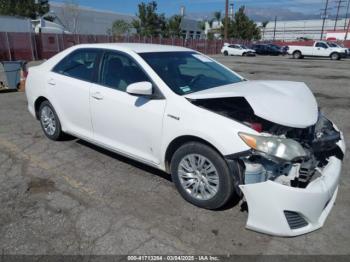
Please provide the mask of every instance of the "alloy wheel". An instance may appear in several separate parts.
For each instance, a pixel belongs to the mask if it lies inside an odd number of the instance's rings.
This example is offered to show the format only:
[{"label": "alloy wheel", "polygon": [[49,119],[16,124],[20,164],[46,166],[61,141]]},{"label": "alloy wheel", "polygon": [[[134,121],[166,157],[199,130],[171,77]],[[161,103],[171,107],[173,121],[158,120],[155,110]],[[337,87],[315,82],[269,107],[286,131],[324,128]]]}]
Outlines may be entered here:
[{"label": "alloy wheel", "polygon": [[219,177],[218,172],[214,165],[210,160],[203,156],[198,154],[189,154],[182,158],[179,164],[178,169],[178,175],[181,185],[186,192],[191,196],[199,200],[208,200],[212,198],[217,194],[219,187]]},{"label": "alloy wheel", "polygon": [[56,121],[55,116],[52,110],[49,106],[44,106],[41,111],[41,115],[40,118],[43,128],[46,133],[47,134],[51,136],[55,134],[56,128]]}]

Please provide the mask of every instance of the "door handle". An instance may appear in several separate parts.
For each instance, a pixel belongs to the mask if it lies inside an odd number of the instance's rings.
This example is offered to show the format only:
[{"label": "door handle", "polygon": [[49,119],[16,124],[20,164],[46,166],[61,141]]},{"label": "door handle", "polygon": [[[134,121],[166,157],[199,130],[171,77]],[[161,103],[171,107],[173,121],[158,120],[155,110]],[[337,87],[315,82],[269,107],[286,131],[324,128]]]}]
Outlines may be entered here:
[{"label": "door handle", "polygon": [[92,94],[92,97],[97,100],[102,100],[103,99],[103,95],[99,92],[96,92]]},{"label": "door handle", "polygon": [[50,79],[48,82],[49,85],[54,86],[56,85],[56,83],[54,79]]}]

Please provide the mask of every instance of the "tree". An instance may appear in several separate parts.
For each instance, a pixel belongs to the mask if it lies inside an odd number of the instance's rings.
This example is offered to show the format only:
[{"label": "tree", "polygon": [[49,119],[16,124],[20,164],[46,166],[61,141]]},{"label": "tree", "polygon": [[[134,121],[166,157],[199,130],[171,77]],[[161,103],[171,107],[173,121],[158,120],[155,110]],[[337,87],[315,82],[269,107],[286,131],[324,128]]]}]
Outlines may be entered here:
[{"label": "tree", "polygon": [[68,30],[72,33],[77,34],[79,30],[79,23],[81,11],[78,2],[75,0],[65,0],[62,7],[61,12],[61,19],[63,24],[66,28]]},{"label": "tree", "polygon": [[217,26],[219,29],[222,15],[220,11],[216,11],[215,13],[214,11],[214,18],[209,21],[209,27],[212,28],[213,28],[213,24],[215,20],[217,22]]},{"label": "tree", "polygon": [[266,20],[262,22],[263,33],[262,34],[262,38],[264,38],[265,31],[267,26],[269,23],[269,22],[270,21]]},{"label": "tree", "polygon": [[182,32],[181,28],[182,16],[178,15],[175,15],[168,19],[166,26],[167,30],[167,36],[174,37],[180,37]]},{"label": "tree", "polygon": [[40,1],[37,5],[35,0],[0,0],[0,15],[17,16],[28,17],[26,18],[36,19],[37,17],[47,13],[49,10],[49,6],[48,1]]},{"label": "tree", "polygon": [[235,38],[243,40],[257,40],[261,39],[261,33],[260,29],[253,20],[250,19],[245,13],[245,7],[243,6],[239,8],[239,9],[236,13],[234,19],[230,21],[228,28],[228,36],[231,38]]},{"label": "tree", "polygon": [[153,1],[148,3],[147,4],[143,2],[138,5],[138,11],[137,15],[138,19],[133,20],[132,24],[133,26],[136,30],[139,35],[148,37],[151,36],[157,36],[159,35],[166,30],[166,20],[164,14],[157,14],[157,2]]},{"label": "tree", "polygon": [[111,33],[115,36],[122,36],[129,33],[131,29],[132,25],[124,20],[119,20],[121,19],[114,21],[113,26],[112,24],[112,29]]},{"label": "tree", "polygon": [[198,26],[203,32],[206,28],[206,21],[199,21],[198,24]]},{"label": "tree", "polygon": [[214,11],[214,17],[219,24],[221,20],[221,12],[220,11],[216,11],[215,13]]}]

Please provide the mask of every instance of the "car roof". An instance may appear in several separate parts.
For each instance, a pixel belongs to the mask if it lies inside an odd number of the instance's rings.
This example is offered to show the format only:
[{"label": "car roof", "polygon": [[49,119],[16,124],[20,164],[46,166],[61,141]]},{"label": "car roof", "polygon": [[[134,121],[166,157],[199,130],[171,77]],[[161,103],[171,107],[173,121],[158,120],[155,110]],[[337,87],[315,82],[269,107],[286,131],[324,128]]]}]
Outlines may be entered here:
[{"label": "car roof", "polygon": [[137,53],[161,52],[185,52],[194,51],[191,49],[179,46],[165,45],[155,44],[133,43],[100,43],[96,44],[82,44],[74,46],[78,49],[79,48],[99,48],[117,50],[126,51],[133,51]]}]

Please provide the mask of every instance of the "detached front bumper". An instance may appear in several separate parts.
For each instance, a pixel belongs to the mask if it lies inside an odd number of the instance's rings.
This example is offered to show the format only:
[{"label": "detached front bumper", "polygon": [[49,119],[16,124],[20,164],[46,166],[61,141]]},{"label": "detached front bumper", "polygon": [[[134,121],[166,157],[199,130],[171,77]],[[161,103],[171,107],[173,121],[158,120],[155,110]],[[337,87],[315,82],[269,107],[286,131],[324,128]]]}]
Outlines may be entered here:
[{"label": "detached front bumper", "polygon": [[[332,155],[329,159],[328,164],[320,171],[321,175],[313,181],[305,188],[297,188],[283,185],[270,180],[255,184],[239,185],[247,202],[249,211],[246,227],[249,229],[268,234],[287,237],[301,235],[313,231],[322,227],[334,204],[337,195],[342,161]],[[342,138],[338,145],[345,154],[345,144]]]}]

